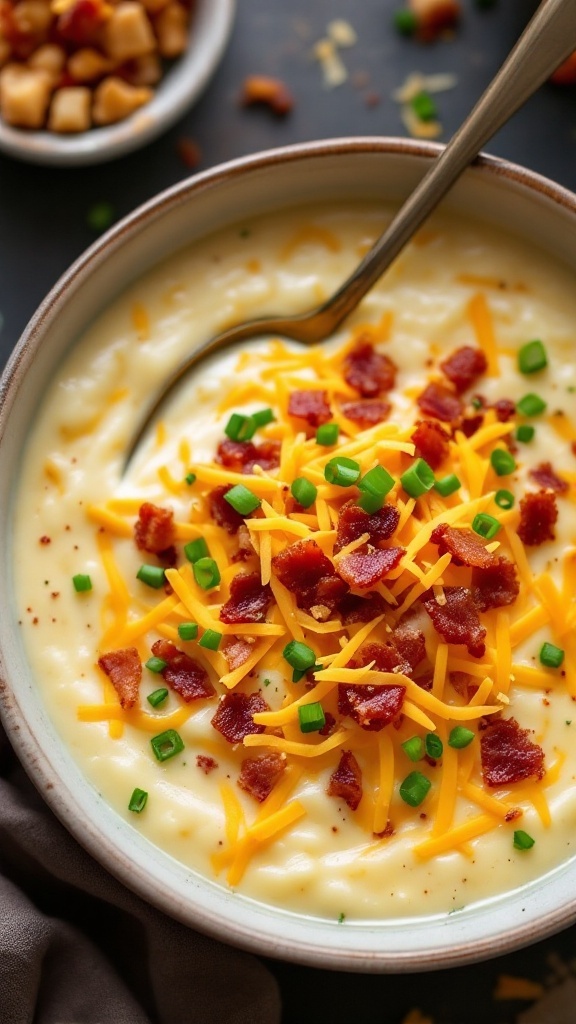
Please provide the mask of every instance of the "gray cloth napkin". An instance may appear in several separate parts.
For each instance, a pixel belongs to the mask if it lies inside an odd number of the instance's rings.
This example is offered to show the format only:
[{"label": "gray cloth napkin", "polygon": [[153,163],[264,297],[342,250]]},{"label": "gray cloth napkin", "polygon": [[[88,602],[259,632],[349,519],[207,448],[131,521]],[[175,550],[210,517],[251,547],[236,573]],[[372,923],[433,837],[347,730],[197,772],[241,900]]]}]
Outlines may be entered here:
[{"label": "gray cloth napkin", "polygon": [[0,726],[0,1024],[279,1024],[280,998],[275,978],[257,958],[198,934],[152,908],[113,878],[76,843],[40,798],[17,761]]}]

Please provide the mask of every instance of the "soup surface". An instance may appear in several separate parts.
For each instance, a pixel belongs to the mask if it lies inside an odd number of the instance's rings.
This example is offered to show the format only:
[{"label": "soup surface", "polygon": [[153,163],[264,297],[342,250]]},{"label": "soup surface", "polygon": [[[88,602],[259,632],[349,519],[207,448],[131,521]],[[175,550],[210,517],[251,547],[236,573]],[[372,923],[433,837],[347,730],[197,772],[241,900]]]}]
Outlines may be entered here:
[{"label": "soup surface", "polygon": [[273,338],[214,359],[183,383],[123,478],[123,456],[150,396],[194,345],[229,323],[270,312],[299,311],[321,301],[341,282],[383,227],[383,211],[362,207],[304,209],[240,225],[177,255],[140,281],[99,316],[60,368],[38,413],[22,470],[14,520],[14,563],[22,633],[38,688],[79,768],[117,811],[149,840],[200,874],[264,902],[341,921],[450,912],[521,885],[570,858],[576,815],[576,604],[576,441],[574,333],[576,297],[572,275],[545,255],[475,225],[436,219],[419,234],[330,345],[309,349]]}]

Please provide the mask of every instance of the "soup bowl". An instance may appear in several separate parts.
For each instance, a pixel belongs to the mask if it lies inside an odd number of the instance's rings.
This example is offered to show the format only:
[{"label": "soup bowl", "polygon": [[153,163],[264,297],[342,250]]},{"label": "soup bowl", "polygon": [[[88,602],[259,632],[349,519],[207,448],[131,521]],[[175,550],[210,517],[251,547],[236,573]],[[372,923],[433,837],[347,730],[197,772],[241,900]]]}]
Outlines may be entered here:
[{"label": "soup bowl", "polygon": [[[96,242],[60,279],[35,314],[5,369],[0,390],[0,471],[3,480],[13,482],[0,495],[4,528],[0,549],[0,600],[5,611],[0,621],[0,707],[5,728],[27,772],[54,813],[84,848],[116,877],[150,903],[189,926],[253,952],[313,966],[364,972],[413,971],[459,965],[498,955],[540,939],[572,923],[576,914],[575,885],[576,865],[568,847],[516,884],[512,870],[503,885],[465,904],[428,909],[425,896],[408,900],[406,910],[373,914],[323,913],[316,905],[307,913],[306,900],[278,902],[253,890],[227,886],[220,875],[210,877],[181,860],[138,826],[146,814],[121,813],[106,797],[78,760],[81,737],[65,742],[31,661],[30,646],[23,638],[16,594],[24,568],[13,556],[22,490],[19,481],[31,430],[47,385],[103,308],[133,288],[144,275],[182,249],[202,245],[205,239],[226,232],[242,240],[257,218],[291,217],[290,210],[328,204],[336,208],[362,201],[394,208],[406,197],[441,150],[436,145],[401,139],[354,138],[304,144],[249,156],[198,175],[169,189],[131,214]],[[460,178],[442,207],[453,223],[472,220],[514,239],[514,244],[562,265],[568,275],[576,270],[576,198],[563,188],[527,170],[495,158],[483,156]],[[474,863],[476,836],[462,837],[464,865]],[[268,312],[275,296],[264,294],[261,312]],[[121,474],[122,452],[115,447],[116,473]],[[134,409],[129,429],[135,429],[142,410]],[[224,271],[233,275],[235,255]],[[327,242],[316,225],[316,241]],[[297,301],[304,305],[309,297],[305,290]],[[383,888],[392,880],[382,875]]]}]

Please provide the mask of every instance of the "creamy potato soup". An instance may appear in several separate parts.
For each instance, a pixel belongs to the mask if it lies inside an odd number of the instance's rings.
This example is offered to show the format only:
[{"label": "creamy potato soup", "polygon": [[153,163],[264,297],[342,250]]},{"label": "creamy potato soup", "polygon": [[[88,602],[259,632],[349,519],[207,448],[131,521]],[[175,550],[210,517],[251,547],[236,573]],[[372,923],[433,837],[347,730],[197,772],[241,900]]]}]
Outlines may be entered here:
[{"label": "creamy potato soup", "polygon": [[330,344],[310,349],[272,337],[212,360],[183,382],[123,477],[123,457],[149,399],[195,344],[240,318],[306,309],[330,295],[381,230],[386,218],[380,209],[304,209],[236,226],[177,255],[142,279],[98,317],[59,370],[34,423],[21,476],[14,520],[14,561],[21,628],[37,687],[78,767],[119,814],[153,843],[207,879],[266,903],[339,921],[447,913],[519,886],[571,857],[576,819],[576,519],[576,361],[575,357],[576,293],[572,274],[535,250],[474,225],[435,219],[418,236]]}]

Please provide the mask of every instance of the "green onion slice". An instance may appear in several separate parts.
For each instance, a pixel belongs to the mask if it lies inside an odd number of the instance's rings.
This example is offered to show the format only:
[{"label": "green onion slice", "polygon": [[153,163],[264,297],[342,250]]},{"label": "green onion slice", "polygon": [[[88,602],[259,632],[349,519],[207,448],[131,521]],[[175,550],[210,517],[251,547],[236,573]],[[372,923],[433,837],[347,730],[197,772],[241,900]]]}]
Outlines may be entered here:
[{"label": "green onion slice", "polygon": [[453,473],[435,481],[434,488],[441,496],[446,497],[456,492],[461,486],[461,482],[457,476]]},{"label": "green onion slice", "polygon": [[209,556],[209,549],[206,541],[202,536],[187,543],[184,547],[184,553],[187,559],[192,563],[194,563],[200,559]]},{"label": "green onion slice", "polygon": [[478,513],[474,518],[472,522],[472,530],[485,539],[489,540],[496,536],[501,526],[500,522],[494,517],[486,513]]},{"label": "green onion slice", "polygon": [[505,489],[501,489],[496,492],[494,500],[499,507],[505,510],[511,509],[514,506],[515,500],[513,493]]},{"label": "green onion slice", "polygon": [[316,499],[317,495],[317,489],[315,485],[304,477],[298,477],[293,482],[291,486],[291,493],[295,500],[304,508],[310,507]]},{"label": "green onion slice", "polygon": [[518,353],[518,369],[524,374],[529,374],[537,372],[543,369],[547,366],[548,362],[546,350],[541,340],[537,339],[529,342],[522,346]]},{"label": "green onion slice", "polygon": [[305,733],[317,731],[323,728],[325,724],[325,717],[322,705],[318,702],[299,706],[298,711],[299,721],[301,732]]},{"label": "green onion slice", "polygon": [[399,790],[400,796],[404,802],[413,807],[419,806],[423,801],[427,795],[431,787],[431,783],[429,779],[419,771],[412,771],[404,780],[401,784]]},{"label": "green onion slice", "polygon": [[198,645],[203,648],[215,651],[218,650],[223,634],[212,629],[206,629],[199,640]]},{"label": "green onion slice", "polygon": [[155,589],[159,589],[165,584],[165,572],[164,567],[146,564],[143,564],[139,569],[136,575],[139,580],[148,586]]},{"label": "green onion slice", "polygon": [[165,660],[155,656],[152,656],[146,661],[145,666],[147,668],[151,671],[155,673],[159,674],[166,668],[167,664]]},{"label": "green onion slice", "polygon": [[514,848],[523,851],[530,849],[535,845],[535,839],[523,830],[515,830],[513,836],[513,844]]},{"label": "green onion slice", "polygon": [[129,810],[135,813],[140,813],[144,810],[148,797],[148,793],[140,788],[135,788],[131,796],[128,806]]},{"label": "green onion slice", "polygon": [[394,486],[395,480],[387,470],[381,465],[377,465],[370,470],[358,481],[357,485],[360,490],[375,497],[384,498]]},{"label": "green onion slice", "polygon": [[546,641],[542,646],[539,653],[539,658],[542,665],[551,668],[559,668],[563,663],[565,654],[564,650]]},{"label": "green onion slice", "polygon": [[162,687],[157,689],[147,696],[148,701],[152,707],[158,707],[165,701],[168,696],[169,692],[166,687]]},{"label": "green onion slice", "polygon": [[72,577],[73,586],[76,592],[81,593],[89,592],[92,588],[92,584],[91,577],[87,574],[77,574]]},{"label": "green onion slice", "polygon": [[191,622],[183,622],[178,625],[178,634],[181,640],[186,641],[191,641],[196,639],[198,635],[198,624]]},{"label": "green onion slice", "polygon": [[414,762],[420,760],[424,753],[424,744],[422,738],[418,736],[413,736],[401,744],[403,750],[410,760]]},{"label": "green onion slice", "polygon": [[222,496],[240,515],[247,517],[261,506],[261,499],[246,487],[242,483],[234,486]]},{"label": "green onion slice", "polygon": [[516,469],[516,462],[510,452],[505,449],[500,448],[496,448],[491,452],[490,459],[492,467],[498,476],[508,475]]},{"label": "green onion slice", "polygon": [[179,734],[174,729],[169,729],[153,737],[150,742],[154,753],[157,759],[162,762],[168,760],[182,751],[185,745]]},{"label": "green onion slice", "polygon": [[547,407],[546,401],[536,394],[532,393],[528,393],[517,402],[516,409],[522,416],[530,417],[539,415],[545,411]]},{"label": "green onion slice", "polygon": [[185,483],[190,486],[195,483],[195,482],[197,478],[196,474],[191,471],[185,476]]},{"label": "green onion slice", "polygon": [[381,509],[384,503],[384,497],[366,492],[361,492],[356,501],[357,505],[370,515]]},{"label": "green onion slice", "polygon": [[307,645],[300,641],[292,640],[286,646],[283,651],[283,656],[291,667],[302,672],[306,672],[315,665],[316,659],[315,652]]},{"label": "green onion slice", "polygon": [[449,746],[455,749],[462,749],[466,747],[474,740],[475,734],[474,732],[462,726],[455,726],[451,731],[449,735],[448,742]]},{"label": "green onion slice", "polygon": [[324,475],[327,482],[338,486],[345,487],[351,486],[355,484],[360,476],[360,466],[356,461],[342,456],[336,456],[327,463],[324,471]]},{"label": "green onion slice", "polygon": [[339,425],[333,422],[329,422],[319,426],[317,430],[315,439],[317,444],[328,447],[336,444],[339,436]]},{"label": "green onion slice", "polygon": [[209,557],[202,557],[193,563],[193,572],[196,583],[204,590],[209,590],[219,585],[221,578],[219,569],[214,559]]},{"label": "green onion slice", "polygon": [[418,458],[413,463],[400,477],[400,481],[405,491],[410,497],[417,498],[431,490],[435,483],[435,479],[433,471],[427,462],[423,458]]},{"label": "green onion slice", "polygon": [[443,756],[443,745],[442,741],[438,735],[434,733],[428,733],[425,738],[425,744],[426,754],[430,757],[436,760]]},{"label": "green onion slice", "polygon": [[526,443],[530,442],[533,438],[535,433],[535,428],[531,425],[523,424],[517,427],[516,434],[516,439],[522,443]]}]

